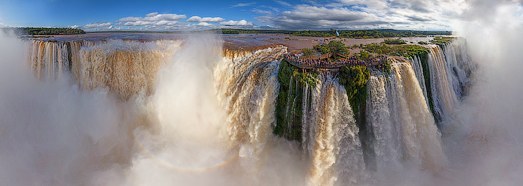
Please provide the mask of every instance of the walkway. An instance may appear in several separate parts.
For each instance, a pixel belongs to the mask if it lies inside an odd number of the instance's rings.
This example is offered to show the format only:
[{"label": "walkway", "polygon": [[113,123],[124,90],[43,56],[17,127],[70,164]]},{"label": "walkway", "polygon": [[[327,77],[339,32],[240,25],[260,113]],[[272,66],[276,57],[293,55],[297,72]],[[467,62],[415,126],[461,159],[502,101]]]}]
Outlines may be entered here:
[{"label": "walkway", "polygon": [[382,64],[387,60],[387,56],[381,56],[377,58],[373,58],[368,61],[359,60],[355,57],[351,57],[348,59],[342,59],[337,61],[331,62],[325,60],[313,59],[301,59],[297,57],[290,55],[285,55],[285,60],[295,67],[302,69],[339,69],[345,66],[376,66]]}]

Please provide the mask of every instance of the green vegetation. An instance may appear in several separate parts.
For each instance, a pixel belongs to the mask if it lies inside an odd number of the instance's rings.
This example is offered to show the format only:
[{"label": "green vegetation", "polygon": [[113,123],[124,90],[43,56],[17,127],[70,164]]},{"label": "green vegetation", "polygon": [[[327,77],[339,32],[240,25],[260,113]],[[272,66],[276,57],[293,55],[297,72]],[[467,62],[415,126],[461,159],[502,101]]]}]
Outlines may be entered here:
[{"label": "green vegetation", "polygon": [[367,60],[371,59],[371,54],[368,52],[364,50],[360,51],[360,52],[356,54],[356,57],[360,60],[366,61]]},{"label": "green vegetation", "polygon": [[[417,37],[439,35],[450,35],[453,33],[449,31],[421,31],[403,30],[381,29],[376,30],[342,30],[338,31],[340,37],[349,38],[376,38],[399,37]],[[308,30],[306,31],[297,31],[292,33],[293,35],[300,36],[323,37],[336,37],[336,30],[320,31],[312,31]]]},{"label": "green vegetation", "polygon": [[247,29],[230,29],[222,28],[224,29],[220,29],[217,31],[221,31],[222,34],[290,34],[294,33],[294,31],[282,30],[265,30]]},{"label": "green vegetation", "polygon": [[343,58],[349,55],[349,51],[348,48],[343,42],[339,41],[330,41],[327,45],[328,49],[329,48],[332,55],[332,58],[336,60],[340,58]]},{"label": "green vegetation", "polygon": [[387,61],[382,64],[381,64],[375,67],[377,68],[377,69],[386,74],[391,74],[392,70],[392,66],[391,66],[392,64],[390,60],[387,60]]},{"label": "green vegetation", "polygon": [[313,50],[315,50],[322,54],[323,56],[323,54],[327,54],[331,52],[329,47],[326,45],[316,45],[312,47],[315,49]]},{"label": "green vegetation", "polygon": [[336,31],[332,30],[328,31],[312,31],[308,30],[306,31],[301,31],[293,32],[292,35],[299,36],[319,37],[335,37],[336,35]]},{"label": "green vegetation", "polygon": [[433,45],[434,44],[438,45],[443,46],[453,41],[454,39],[454,37],[434,37],[434,39],[430,41]]},{"label": "green vegetation", "polygon": [[301,51],[305,57],[309,57],[314,55],[315,54],[315,50],[309,48],[305,48],[301,50]]},{"label": "green vegetation", "polygon": [[402,56],[408,58],[412,58],[415,56],[419,56],[428,53],[428,49],[422,46],[416,45],[396,45],[376,44],[367,44],[369,45],[364,45],[362,48],[367,51],[371,53],[394,56]]},{"label": "green vegetation", "polygon": [[[340,37],[347,38],[380,38],[403,37],[417,37],[439,35],[452,35],[452,32],[448,31],[420,31],[404,30],[382,29],[378,29],[376,30],[339,30],[338,32]],[[295,31],[287,30],[251,29],[218,29],[221,33],[226,34],[291,34],[297,36],[324,37],[336,37],[336,30],[313,30]]]},{"label": "green vegetation", "polygon": [[366,66],[346,66],[341,68],[339,76],[340,83],[346,87],[348,97],[354,113],[356,115],[357,121],[364,122],[364,117],[357,117],[362,115],[364,116],[365,108],[367,93],[367,83],[370,77],[370,72]]},{"label": "green vegetation", "polygon": [[276,105],[276,124],[273,130],[274,134],[290,140],[295,140],[300,141],[302,136],[301,125],[301,119],[303,115],[302,111],[303,91],[305,85],[309,85],[311,88],[316,86],[318,82],[318,73],[314,72],[308,72],[300,71],[300,69],[294,67],[285,61],[281,61],[280,68],[278,74],[278,79],[280,84],[280,88]]},{"label": "green vegetation", "polygon": [[16,28],[17,31],[18,29],[21,33],[29,35],[68,35],[85,34],[85,31],[75,28],[52,28],[34,27],[30,27],[26,28]]},{"label": "green vegetation", "polygon": [[400,45],[408,43],[406,41],[399,38],[395,39],[386,39],[384,42],[384,43],[394,45]]},{"label": "green vegetation", "polygon": [[349,49],[343,42],[339,41],[330,41],[328,44],[318,45],[313,46],[313,50],[305,49],[302,50],[303,54],[307,57],[309,55],[311,51],[315,51],[323,55],[326,54],[331,54],[331,58],[326,60],[336,60],[345,57],[349,55]]},{"label": "green vegetation", "polygon": [[424,41],[419,41],[418,44],[423,45],[427,45],[430,44]]}]

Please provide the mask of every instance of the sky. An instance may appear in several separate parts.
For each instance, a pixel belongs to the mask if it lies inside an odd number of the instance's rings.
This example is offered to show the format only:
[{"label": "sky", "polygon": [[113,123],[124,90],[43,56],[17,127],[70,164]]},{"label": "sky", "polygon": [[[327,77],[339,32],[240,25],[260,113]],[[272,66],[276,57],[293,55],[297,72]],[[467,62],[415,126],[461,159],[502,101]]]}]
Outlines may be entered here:
[{"label": "sky", "polygon": [[236,0],[94,0],[0,0],[0,26],[32,26],[81,28],[88,31],[107,30],[180,30],[226,28],[263,28],[302,30],[331,29],[370,29],[383,28],[425,30],[447,30],[451,29],[450,20],[461,14],[467,7],[466,0],[287,0],[242,1]]}]

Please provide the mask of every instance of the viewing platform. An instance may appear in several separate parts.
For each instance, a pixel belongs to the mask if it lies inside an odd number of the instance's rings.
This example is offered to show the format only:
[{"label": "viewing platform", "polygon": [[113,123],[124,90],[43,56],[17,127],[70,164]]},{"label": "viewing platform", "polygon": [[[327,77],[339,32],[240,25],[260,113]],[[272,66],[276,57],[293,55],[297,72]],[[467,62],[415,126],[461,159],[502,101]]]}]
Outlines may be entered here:
[{"label": "viewing platform", "polygon": [[387,56],[383,56],[372,58],[366,61],[360,60],[353,56],[347,59],[341,59],[334,61],[329,61],[328,58],[322,58],[320,57],[316,58],[306,57],[302,57],[290,54],[288,54],[283,57],[290,64],[298,68],[303,69],[321,69],[334,70],[338,70],[343,67],[348,66],[365,66],[369,67],[376,66],[383,64],[387,61]]}]

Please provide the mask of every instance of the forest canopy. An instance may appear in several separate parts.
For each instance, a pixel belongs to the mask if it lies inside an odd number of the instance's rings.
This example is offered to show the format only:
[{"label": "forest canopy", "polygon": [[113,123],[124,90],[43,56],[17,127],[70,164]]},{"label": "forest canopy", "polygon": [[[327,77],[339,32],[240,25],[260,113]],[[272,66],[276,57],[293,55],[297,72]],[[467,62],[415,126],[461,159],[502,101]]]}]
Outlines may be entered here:
[{"label": "forest canopy", "polygon": [[23,35],[70,35],[83,34],[87,33],[84,30],[76,28],[55,28],[35,27],[22,27],[20,28],[6,28],[3,30],[14,30],[14,31]]}]

